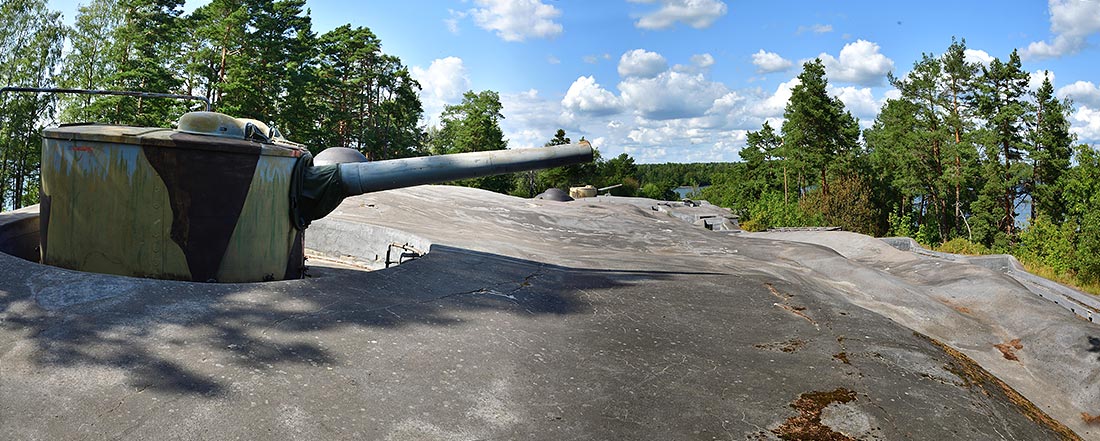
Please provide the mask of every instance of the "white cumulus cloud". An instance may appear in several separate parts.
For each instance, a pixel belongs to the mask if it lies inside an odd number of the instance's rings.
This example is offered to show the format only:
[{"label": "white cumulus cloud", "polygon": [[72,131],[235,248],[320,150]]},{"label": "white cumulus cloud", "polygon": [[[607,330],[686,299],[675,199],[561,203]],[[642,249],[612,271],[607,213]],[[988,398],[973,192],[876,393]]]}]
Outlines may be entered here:
[{"label": "white cumulus cloud", "polygon": [[667,60],[660,54],[642,49],[636,49],[622,54],[618,67],[618,72],[621,77],[626,78],[630,77],[649,78],[654,77],[668,68]]},{"label": "white cumulus cloud", "polygon": [[752,55],[752,62],[756,67],[757,73],[763,74],[777,72],[787,71],[793,64],[790,60],[785,59],[778,54],[761,49],[756,53]]},{"label": "white cumulus cloud", "polygon": [[593,116],[602,116],[616,113],[621,110],[621,102],[613,93],[601,87],[592,76],[583,76],[576,79],[568,90],[561,103],[563,107],[571,111]]},{"label": "white cumulus cloud", "polygon": [[1100,109],[1093,109],[1087,106],[1080,106],[1071,118],[1071,132],[1077,135],[1078,139],[1083,142],[1094,144],[1100,143]]},{"label": "white cumulus cloud", "polygon": [[709,27],[719,18],[727,13],[728,9],[726,4],[720,0],[629,0],[635,3],[658,3],[662,6],[655,11],[642,15],[639,20],[635,22],[635,26],[642,29],[657,30],[670,28],[678,22],[683,23],[697,29]]},{"label": "white cumulus cloud", "polygon": [[701,74],[694,74],[669,70],[651,78],[638,77],[626,78],[618,86],[621,92],[621,98],[625,104],[648,119],[661,120],[698,117],[703,115],[711,108],[715,101],[727,93],[727,88],[720,83],[709,81]]},{"label": "white cumulus cloud", "polygon": [[470,89],[470,82],[462,58],[450,56],[445,58],[433,60],[429,67],[425,69],[415,65],[411,70],[412,77],[422,85],[421,97],[424,107],[424,115],[430,121],[439,115],[445,105],[457,103],[465,92]]},{"label": "white cumulus cloud", "polygon": [[753,114],[762,118],[781,118],[785,108],[792,94],[792,89],[801,84],[799,78],[794,78],[786,82],[782,83],[776,88],[775,92],[754,104],[750,109]]},{"label": "white cumulus cloud", "polygon": [[1100,88],[1092,82],[1084,81],[1077,81],[1075,83],[1059,88],[1055,94],[1060,98],[1069,98],[1078,103],[1094,108],[1100,108]]},{"label": "white cumulus cloud", "polygon": [[488,31],[495,31],[499,37],[506,41],[520,42],[530,38],[551,38],[561,34],[563,30],[562,25],[554,20],[561,15],[561,11],[551,5],[546,4],[539,0],[476,0],[476,4],[481,7],[472,9],[468,12],[479,27]]},{"label": "white cumulus cloud", "polygon": [[1089,35],[1100,32],[1100,3],[1095,0],[1048,0],[1051,24],[1050,29],[1054,37],[1052,41],[1039,41],[1030,43],[1022,52],[1021,56],[1026,59],[1054,58],[1079,53],[1087,44],[1087,39]]},{"label": "white cumulus cloud", "polygon": [[987,66],[994,60],[994,57],[985,51],[973,49],[964,49],[964,60],[969,63],[978,63]]},{"label": "white cumulus cloud", "polygon": [[1029,89],[1033,91],[1037,91],[1042,84],[1045,78],[1049,77],[1052,84],[1055,82],[1055,76],[1054,72],[1040,69],[1033,72],[1029,74]]},{"label": "white cumulus cloud", "polygon": [[510,148],[525,148],[542,146],[553,137],[557,129],[564,129],[572,140],[578,140],[584,133],[577,133],[575,121],[562,108],[559,102],[542,98],[537,89],[531,89],[525,92],[500,94],[500,99],[503,107],[502,112],[507,117],[500,123]]},{"label": "white cumulus cloud", "polygon": [[840,50],[839,59],[823,52],[819,57],[825,66],[828,78],[832,80],[853,83],[866,86],[873,86],[880,85],[885,75],[894,69],[894,62],[879,52],[880,48],[878,44],[860,39],[855,42],[847,44]]},{"label": "white cumulus cloud", "polygon": [[870,88],[859,88],[851,86],[837,87],[830,85],[828,93],[838,98],[844,103],[846,109],[852,112],[853,115],[862,120],[873,120],[878,114],[883,102],[874,97]]},{"label": "white cumulus cloud", "polygon": [[700,54],[694,55],[690,58],[692,63],[696,66],[700,68],[708,68],[715,64],[715,60],[711,54],[707,53]]}]

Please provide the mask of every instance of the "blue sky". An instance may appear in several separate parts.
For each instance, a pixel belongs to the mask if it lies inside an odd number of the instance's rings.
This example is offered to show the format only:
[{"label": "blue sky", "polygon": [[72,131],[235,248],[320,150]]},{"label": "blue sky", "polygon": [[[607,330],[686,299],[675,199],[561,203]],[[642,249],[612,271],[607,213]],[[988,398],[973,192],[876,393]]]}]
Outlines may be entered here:
[{"label": "blue sky", "polygon": [[[421,83],[428,123],[437,122],[442,106],[459,102],[463,91],[495,90],[501,94],[505,118],[503,126],[511,147],[541,146],[561,127],[575,140],[585,135],[607,156],[627,152],[639,162],[735,161],[748,133],[769,119],[778,128],[786,98],[803,61],[821,56],[825,62],[832,92],[866,125],[871,123],[885,99],[896,93],[886,82],[887,71],[902,77],[923,53],[942,54],[954,36],[966,39],[972,60],[984,62],[1020,49],[1027,72],[1051,71],[1058,94],[1076,101],[1072,122],[1080,141],[1100,144],[1100,47],[1100,0],[955,1],[887,2],[878,1],[590,0],[487,0],[355,1],[307,0],[317,33],[348,23],[371,28],[382,40],[385,52],[400,56]],[[71,22],[76,0],[54,0],[50,7],[62,10]],[[190,0],[188,10],[204,2]]]}]

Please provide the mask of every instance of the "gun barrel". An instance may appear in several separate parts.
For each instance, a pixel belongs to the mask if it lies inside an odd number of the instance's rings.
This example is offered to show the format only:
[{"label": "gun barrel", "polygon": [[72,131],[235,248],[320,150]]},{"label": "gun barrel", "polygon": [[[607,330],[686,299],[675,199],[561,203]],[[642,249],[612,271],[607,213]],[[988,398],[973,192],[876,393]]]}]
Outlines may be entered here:
[{"label": "gun barrel", "polygon": [[584,143],[548,147],[465,153],[369,162],[346,163],[338,165],[344,192],[349,196],[391,189],[530,170],[555,167],[593,161],[593,151],[590,145]]}]

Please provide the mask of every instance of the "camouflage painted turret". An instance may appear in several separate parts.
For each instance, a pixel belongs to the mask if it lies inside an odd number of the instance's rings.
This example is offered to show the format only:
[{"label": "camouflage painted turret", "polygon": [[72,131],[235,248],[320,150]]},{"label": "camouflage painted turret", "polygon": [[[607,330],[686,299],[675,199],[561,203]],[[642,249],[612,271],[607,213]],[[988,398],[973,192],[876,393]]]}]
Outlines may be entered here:
[{"label": "camouflage painted turret", "polygon": [[178,130],[89,124],[61,126],[43,132],[40,248],[43,263],[83,271],[193,281],[244,282],[301,278],[304,270],[303,233],[309,222],[330,213],[346,197],[368,192],[591,161],[592,149],[587,144],[460,154],[371,162],[353,162],[314,166],[307,148],[283,139],[278,132],[261,123],[210,112],[192,112],[181,118]]}]

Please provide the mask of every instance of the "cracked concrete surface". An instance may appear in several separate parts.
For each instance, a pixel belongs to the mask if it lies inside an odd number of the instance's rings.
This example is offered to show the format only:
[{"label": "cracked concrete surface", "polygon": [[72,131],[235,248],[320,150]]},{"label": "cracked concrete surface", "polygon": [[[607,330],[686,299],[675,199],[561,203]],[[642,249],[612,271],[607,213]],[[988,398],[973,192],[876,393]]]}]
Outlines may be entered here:
[{"label": "cracked concrete surface", "polygon": [[[1097,370],[1080,361],[1100,362],[1078,337],[1099,336],[1096,326],[1021,295],[998,294],[1013,289],[1009,282],[972,280],[975,274],[896,257],[889,269],[825,246],[707,231],[640,206],[587,199],[568,203],[518,199],[466,188],[427,186],[354,197],[307,232],[307,243],[357,225],[405,231],[432,243],[428,255],[385,271],[366,272],[343,268],[315,268],[309,279],[257,284],[194,284],[92,275],[46,267],[0,254],[0,438],[17,439],[736,439],[778,439],[783,424],[800,413],[790,405],[801,396],[842,389],[854,393],[855,400],[823,406],[819,423],[854,439],[1053,439],[1076,436],[1057,423],[1045,422],[1004,389],[982,385],[967,375],[976,369],[958,358],[969,356],[1085,438],[1098,437],[1079,417],[1064,418],[1060,409],[1088,405]],[[1044,401],[1032,389],[1047,387],[1048,363],[1076,360],[1083,370],[1063,378],[1083,391]],[[1013,321],[1036,311],[1042,316],[1017,329],[993,326],[990,317],[1007,313]],[[992,344],[1008,341],[1020,337],[1019,362],[1005,360]],[[945,349],[937,340],[961,350],[964,356]]]}]

